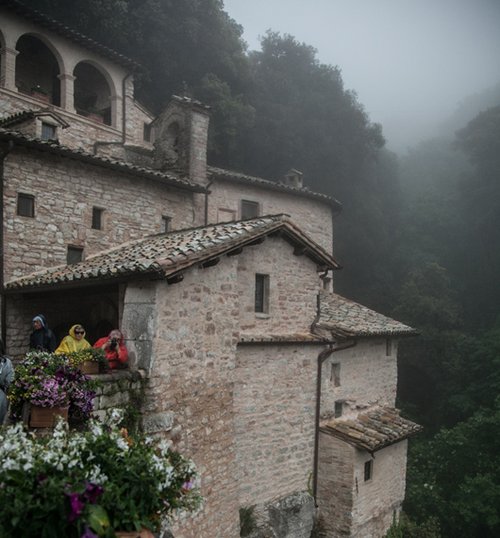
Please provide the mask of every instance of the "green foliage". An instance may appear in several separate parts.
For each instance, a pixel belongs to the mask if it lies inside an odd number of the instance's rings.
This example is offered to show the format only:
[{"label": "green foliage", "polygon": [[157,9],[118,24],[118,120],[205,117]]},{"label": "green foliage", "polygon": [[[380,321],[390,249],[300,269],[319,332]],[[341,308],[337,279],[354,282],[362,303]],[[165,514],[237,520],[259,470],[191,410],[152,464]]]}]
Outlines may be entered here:
[{"label": "green foliage", "polygon": [[398,522],[394,522],[384,538],[440,538],[441,536],[439,523],[436,518],[431,517],[427,520],[420,524],[418,524],[410,519],[406,514],[402,513]]},{"label": "green foliage", "polygon": [[407,499],[405,503],[405,511],[418,521],[424,521],[432,516],[436,516],[441,524],[443,535],[447,537],[462,536],[492,537],[500,534],[500,400],[497,400],[494,409],[477,411],[472,417],[448,430],[443,429],[430,441],[414,443],[410,451],[408,476]]},{"label": "green foliage", "polygon": [[176,509],[193,510],[199,505],[200,499],[195,483],[196,473],[193,464],[171,449],[166,442],[155,443],[141,436],[130,436],[115,426],[122,417],[115,413],[109,425],[92,422],[88,432],[70,432],[61,421],[51,436],[36,437],[23,431],[21,425],[0,429],[0,482],[2,486],[0,490],[0,535],[26,537],[38,536],[47,538],[78,537],[88,528],[102,537],[112,538],[115,530],[134,531],[144,527],[158,531],[161,517],[169,516]]}]

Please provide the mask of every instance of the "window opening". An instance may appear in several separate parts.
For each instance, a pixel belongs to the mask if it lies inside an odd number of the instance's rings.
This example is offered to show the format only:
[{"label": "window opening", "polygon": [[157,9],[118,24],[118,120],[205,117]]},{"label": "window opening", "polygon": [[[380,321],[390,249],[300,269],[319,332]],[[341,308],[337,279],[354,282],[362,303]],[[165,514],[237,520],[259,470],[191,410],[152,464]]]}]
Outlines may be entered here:
[{"label": "window opening", "polygon": [[168,216],[162,216],[162,232],[167,232],[171,231],[172,217]]},{"label": "window opening", "polygon": [[263,274],[255,274],[255,313],[269,313],[269,275]]},{"label": "window opening", "polygon": [[152,128],[151,124],[147,123],[144,123],[143,126],[143,140],[149,142],[151,142]]},{"label": "window opening", "polygon": [[50,124],[45,122],[42,122],[41,127],[41,136],[42,140],[56,140],[57,138],[57,130],[56,126]]},{"label": "window opening", "polygon": [[373,460],[369,460],[364,463],[364,482],[368,481],[372,479],[373,467]]},{"label": "window opening", "polygon": [[27,194],[22,193],[18,193],[17,208],[17,215],[21,216],[34,218],[35,214],[35,200],[34,196]]},{"label": "window opening", "polygon": [[343,402],[339,400],[337,401],[335,401],[334,408],[334,417],[337,418],[341,417],[343,413]]},{"label": "window opening", "polygon": [[94,207],[93,206],[92,213],[92,229],[95,229],[100,230],[103,228],[103,224],[102,219],[104,210],[102,208]]},{"label": "window opening", "polygon": [[77,113],[88,118],[97,123],[103,123],[107,125],[111,125],[111,91],[107,82],[103,74],[96,68],[92,65],[86,62],[80,62],[75,68],[73,73],[76,78],[74,86],[74,105]]},{"label": "window opening", "polygon": [[241,200],[241,219],[245,219],[257,217],[259,216],[259,203],[257,202],[246,200]]},{"label": "window opening", "polygon": [[67,251],[67,264],[69,265],[78,263],[82,261],[83,255],[83,248],[79,247],[72,246],[68,246]]},{"label": "window opening", "polygon": [[330,381],[332,381],[334,386],[336,387],[340,386],[340,363],[334,363],[332,364],[331,365],[331,370]]},{"label": "window opening", "polygon": [[391,356],[392,352],[392,340],[389,338],[387,338],[386,341],[386,356]]}]

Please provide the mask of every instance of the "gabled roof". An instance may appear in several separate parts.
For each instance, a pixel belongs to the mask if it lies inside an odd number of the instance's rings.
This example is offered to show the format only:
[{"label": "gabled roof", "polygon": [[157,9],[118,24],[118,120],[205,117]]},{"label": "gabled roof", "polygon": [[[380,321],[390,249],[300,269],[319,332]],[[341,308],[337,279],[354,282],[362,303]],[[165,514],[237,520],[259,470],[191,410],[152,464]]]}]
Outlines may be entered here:
[{"label": "gabled roof", "polygon": [[321,334],[326,331],[331,333],[335,336],[342,338],[378,336],[406,336],[416,335],[417,331],[411,327],[334,293],[329,293],[321,290],[320,297],[320,317],[314,325],[314,332]]},{"label": "gabled roof", "polygon": [[24,18],[31,21],[40,26],[45,28],[103,56],[108,58],[121,65],[130,69],[136,70],[140,68],[140,64],[109,48],[67,26],[47,15],[37,10],[31,8],[16,0],[2,0],[0,7],[5,7]]},{"label": "gabled roof", "polygon": [[342,204],[333,197],[312,191],[305,187],[299,188],[273,181],[245,174],[239,172],[222,169],[217,167],[209,166],[207,170],[210,177],[237,183],[253,185],[271,190],[283,192],[322,201],[338,211],[342,209]]},{"label": "gabled roof", "polygon": [[69,127],[69,123],[59,114],[49,109],[44,108],[37,110],[28,110],[16,113],[8,116],[0,120],[0,127],[3,128],[11,127],[11,126],[19,124],[37,117],[44,117],[49,116],[55,120],[63,129]]},{"label": "gabled roof", "polygon": [[400,416],[397,409],[385,407],[376,407],[364,413],[360,413],[356,418],[342,417],[324,422],[320,426],[320,431],[338,438],[358,448],[373,452],[403,440],[423,430],[421,426]]},{"label": "gabled roof", "polygon": [[46,141],[11,130],[5,130],[0,128],[0,141],[11,141],[19,145],[68,158],[89,163],[100,167],[117,170],[121,172],[154,180],[177,187],[184,190],[188,190],[194,192],[206,192],[205,188],[193,182],[186,178],[182,178],[172,173],[135,165],[119,160],[115,160],[108,157],[94,155],[79,149],[74,149],[60,144],[56,141],[50,140]]},{"label": "gabled roof", "polygon": [[83,282],[90,283],[113,279],[122,279],[136,275],[150,274],[160,278],[175,279],[185,270],[197,264],[208,266],[216,264],[219,256],[238,254],[242,248],[262,241],[266,236],[278,234],[297,247],[297,254],[307,255],[323,270],[327,268],[334,269],[339,266],[330,255],[295,226],[286,215],[276,215],[240,221],[218,224],[154,235],[129,242],[92,256],[77,264],[61,266],[41,271],[12,280],[6,284],[6,291],[25,291],[51,287],[55,285],[78,285]]}]

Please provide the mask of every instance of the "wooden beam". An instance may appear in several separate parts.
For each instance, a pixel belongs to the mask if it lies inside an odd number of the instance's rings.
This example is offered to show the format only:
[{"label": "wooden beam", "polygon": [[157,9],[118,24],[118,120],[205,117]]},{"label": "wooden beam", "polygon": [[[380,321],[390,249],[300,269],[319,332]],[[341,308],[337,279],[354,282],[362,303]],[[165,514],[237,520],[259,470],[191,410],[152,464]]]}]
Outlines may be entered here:
[{"label": "wooden beam", "polygon": [[238,247],[228,252],[227,255],[229,257],[241,254],[243,250],[243,248],[242,247]]},{"label": "wooden beam", "polygon": [[210,267],[217,265],[219,263],[220,259],[219,257],[215,257],[201,263],[200,266],[202,269]]},{"label": "wooden beam", "polygon": [[168,277],[167,278],[167,283],[170,285],[175,284],[181,282],[184,278],[183,273],[176,273]]}]

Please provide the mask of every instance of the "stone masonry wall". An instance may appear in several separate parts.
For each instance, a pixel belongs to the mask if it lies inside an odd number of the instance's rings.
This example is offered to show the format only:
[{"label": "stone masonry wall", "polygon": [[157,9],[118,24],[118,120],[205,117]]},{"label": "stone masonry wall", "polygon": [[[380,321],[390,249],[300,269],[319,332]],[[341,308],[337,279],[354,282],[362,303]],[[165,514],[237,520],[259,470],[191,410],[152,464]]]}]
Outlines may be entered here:
[{"label": "stone masonry wall", "polygon": [[[136,238],[162,231],[162,215],[169,215],[172,219],[172,226],[176,229],[193,226],[195,218],[204,218],[193,211],[193,195],[188,192],[166,187],[151,181],[48,154],[39,154],[32,155],[21,148],[8,155],[5,164],[4,210],[5,280],[43,268],[66,263],[67,245],[82,247],[86,256]],[[35,218],[17,216],[17,192],[35,195]],[[91,229],[93,205],[103,209],[103,230]]]},{"label": "stone masonry wall", "polygon": [[317,501],[319,506],[319,514],[321,525],[325,532],[325,538],[333,538],[350,537],[353,518],[352,512],[354,492],[353,488],[354,476],[354,448],[330,435],[320,432],[319,447],[319,464]]},{"label": "stone masonry wall", "polygon": [[352,536],[356,538],[380,538],[384,537],[394,518],[399,515],[405,492],[405,481],[407,441],[405,440],[376,452],[373,461],[373,471],[371,480],[364,482],[364,463],[372,458],[366,451],[356,450],[354,462],[355,468],[355,482],[357,486],[355,490],[353,506],[353,527]]},{"label": "stone masonry wall", "polygon": [[267,215],[283,213],[289,214],[294,222],[300,225],[301,229],[328,252],[332,253],[333,238],[331,210],[328,205],[320,201],[278,191],[270,190],[257,186],[218,180],[210,187],[211,193],[209,200],[209,222],[233,220],[241,219],[241,199],[259,202],[260,215]]},{"label": "stone masonry wall", "polygon": [[313,467],[314,435],[316,358],[319,352],[318,346],[312,345],[242,345],[238,346],[234,393],[235,426],[238,472],[236,477],[239,485],[239,498],[241,507],[248,507],[255,504],[263,504],[283,496],[308,489]]},{"label": "stone masonry wall", "polygon": [[[242,253],[236,257],[238,261],[238,284],[240,311],[240,327],[242,334],[263,335],[275,334],[288,335],[295,333],[308,333],[316,314],[317,307],[316,300],[319,289],[319,277],[315,278],[316,274],[316,265],[307,256],[293,256],[293,247],[281,238],[268,237],[261,245],[245,247]],[[255,273],[269,275],[269,315],[255,312]]]},{"label": "stone masonry wall", "polygon": [[[324,362],[322,376],[322,398],[321,411],[322,415],[332,413],[335,407],[335,401],[345,400],[344,413],[356,412],[355,405],[375,404],[395,406],[397,382],[397,348],[393,343],[390,356],[386,356],[386,338],[373,339],[359,340],[356,346],[342,351],[337,352]],[[333,372],[333,364],[340,365],[339,379],[340,385],[336,386],[335,376]]]},{"label": "stone masonry wall", "polygon": [[218,265],[205,269],[192,268],[181,283],[170,285],[163,281],[157,283],[156,300],[156,319],[151,372],[144,408],[146,417],[173,417],[169,435],[181,452],[193,458],[202,476],[201,490],[205,500],[203,509],[196,515],[178,523],[172,532],[176,538],[233,538],[239,535],[239,523],[233,423],[234,418],[233,399],[233,376],[236,344],[238,340],[238,292],[236,282],[237,259],[224,257]]}]

